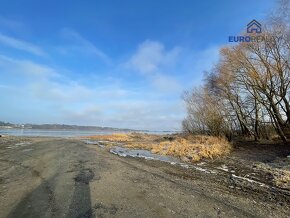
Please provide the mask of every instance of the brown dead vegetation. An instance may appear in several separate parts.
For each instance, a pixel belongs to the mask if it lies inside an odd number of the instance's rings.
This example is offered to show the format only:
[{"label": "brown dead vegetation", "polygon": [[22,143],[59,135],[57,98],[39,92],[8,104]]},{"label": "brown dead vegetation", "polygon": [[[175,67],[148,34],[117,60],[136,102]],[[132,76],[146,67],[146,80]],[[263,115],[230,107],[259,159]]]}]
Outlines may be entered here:
[{"label": "brown dead vegetation", "polygon": [[264,171],[265,172],[269,173],[273,178],[273,182],[279,187],[290,189],[290,171],[286,169],[282,169],[274,168],[266,164],[262,163],[261,163],[257,165],[257,168]]},{"label": "brown dead vegetation", "polygon": [[129,148],[136,148],[149,150],[153,153],[156,153],[164,155],[169,155],[174,156],[180,158],[185,161],[189,161],[193,162],[198,161],[204,158],[211,158],[220,157],[228,154],[231,150],[231,145],[226,139],[222,137],[218,137],[198,135],[170,135],[166,136],[143,134],[137,133],[123,134],[119,134],[105,135],[99,135],[88,137],[91,139],[104,140],[112,142],[121,142],[125,143],[124,147],[125,146]]}]

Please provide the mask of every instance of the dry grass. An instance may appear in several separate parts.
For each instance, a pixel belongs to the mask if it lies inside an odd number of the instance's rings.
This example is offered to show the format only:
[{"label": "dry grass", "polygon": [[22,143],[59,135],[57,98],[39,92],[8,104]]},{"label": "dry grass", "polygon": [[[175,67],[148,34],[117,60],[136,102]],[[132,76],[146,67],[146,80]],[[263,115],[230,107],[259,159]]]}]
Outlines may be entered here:
[{"label": "dry grass", "polygon": [[275,175],[274,173],[274,180],[276,184],[277,185],[281,187],[290,189],[290,172],[285,170],[279,170],[279,173]]},{"label": "dry grass", "polygon": [[171,140],[166,140],[159,142],[155,142],[148,144],[139,143],[135,144],[133,143],[128,145],[128,147],[134,147],[146,149],[150,150],[154,153],[162,154],[165,155],[169,155],[181,158],[184,160],[193,162],[198,161],[203,158],[211,158],[219,157],[225,155],[229,153],[231,149],[230,143],[226,140],[222,138],[213,137],[209,136],[200,136],[182,137],[178,136]]},{"label": "dry grass", "polygon": [[275,184],[276,185],[280,187],[290,189],[290,171],[285,169],[274,168],[266,164],[262,163],[258,164],[257,165],[258,169],[262,170],[272,175],[273,177],[273,181]]},{"label": "dry grass", "polygon": [[132,139],[131,134],[115,133],[111,135],[98,135],[86,137],[84,138],[88,138],[98,140],[102,140],[116,142],[128,142],[132,141]]},{"label": "dry grass", "polygon": [[133,148],[138,148],[142,149],[149,150],[153,153],[156,153],[164,155],[169,155],[173,156],[178,157],[184,160],[193,162],[198,161],[204,158],[211,158],[220,157],[228,154],[231,150],[231,145],[226,139],[218,137],[206,136],[199,135],[193,136],[182,136],[178,135],[168,136],[162,136],[145,134],[135,133],[128,134],[124,134],[102,135],[89,137],[92,139],[105,140],[109,141],[124,142],[126,143],[126,147]]}]

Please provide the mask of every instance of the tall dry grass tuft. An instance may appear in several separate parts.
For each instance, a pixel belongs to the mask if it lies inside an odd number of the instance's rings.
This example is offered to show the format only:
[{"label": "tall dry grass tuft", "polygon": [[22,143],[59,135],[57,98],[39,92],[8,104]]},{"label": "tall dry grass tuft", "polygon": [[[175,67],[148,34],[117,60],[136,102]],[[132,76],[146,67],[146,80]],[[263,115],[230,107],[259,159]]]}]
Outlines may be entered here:
[{"label": "tall dry grass tuft", "polygon": [[92,139],[104,140],[112,142],[124,142],[126,147],[131,148],[138,148],[142,149],[149,150],[153,153],[156,153],[164,155],[169,155],[173,156],[178,157],[184,160],[193,162],[198,161],[204,158],[210,158],[210,159],[223,156],[228,154],[231,150],[231,145],[225,138],[209,136],[202,135],[198,135],[192,136],[193,135],[181,136],[182,135],[162,136],[137,133],[122,134],[117,133],[119,134],[105,135],[100,135],[88,137]]},{"label": "tall dry grass tuft", "polygon": [[132,136],[130,135],[132,134],[118,133],[113,133],[115,134],[107,135],[99,135],[91,136],[87,137],[87,135],[85,138],[93,139],[98,140],[102,140],[116,142],[129,142],[133,140]]},{"label": "tall dry grass tuft", "polygon": [[188,138],[179,137],[172,141],[166,141],[154,144],[153,145],[151,150],[152,152],[162,154],[174,156],[190,161],[195,162],[193,161],[198,161],[203,158],[210,158],[210,159],[228,154],[231,149],[231,145],[226,139],[222,138],[207,136],[192,136]]}]

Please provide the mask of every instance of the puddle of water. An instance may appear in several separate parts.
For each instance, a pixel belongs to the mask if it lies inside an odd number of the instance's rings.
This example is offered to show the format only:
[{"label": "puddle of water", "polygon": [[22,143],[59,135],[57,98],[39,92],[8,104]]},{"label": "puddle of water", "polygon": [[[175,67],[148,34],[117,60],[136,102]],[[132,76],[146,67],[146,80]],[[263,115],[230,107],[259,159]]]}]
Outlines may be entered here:
[{"label": "puddle of water", "polygon": [[88,140],[82,140],[83,142],[87,144],[97,145],[100,143],[98,141]]},{"label": "puddle of water", "polygon": [[102,148],[103,148],[106,146],[102,143],[105,141],[99,141],[87,140],[83,140],[83,142],[85,142],[87,144],[93,145],[97,145]]},{"label": "puddle of water", "polygon": [[215,174],[218,173],[214,170],[211,170],[203,168],[196,166],[192,165],[188,168],[193,168],[197,170],[205,173]]},{"label": "puddle of water", "polygon": [[[130,157],[144,158],[148,160],[156,160],[169,163],[173,165],[177,165],[188,169],[193,169],[197,170],[201,172],[214,174],[218,173],[214,170],[211,170],[203,168],[202,167],[191,164],[187,164],[182,162],[177,158],[176,158],[169,156],[164,155],[154,154],[147,150],[135,149],[130,149],[122,147],[116,146],[110,149],[111,154],[112,153],[123,157],[131,156]],[[198,164],[200,165],[204,165],[204,163],[202,164]]]},{"label": "puddle of water", "polygon": [[156,160],[170,163],[174,165],[174,164],[178,164],[180,163],[179,159],[173,157],[162,155],[154,154],[147,150],[135,149],[130,149],[117,146],[116,146],[110,149],[111,154],[112,153],[123,157],[128,157],[126,156],[133,157],[144,158],[148,160]]}]

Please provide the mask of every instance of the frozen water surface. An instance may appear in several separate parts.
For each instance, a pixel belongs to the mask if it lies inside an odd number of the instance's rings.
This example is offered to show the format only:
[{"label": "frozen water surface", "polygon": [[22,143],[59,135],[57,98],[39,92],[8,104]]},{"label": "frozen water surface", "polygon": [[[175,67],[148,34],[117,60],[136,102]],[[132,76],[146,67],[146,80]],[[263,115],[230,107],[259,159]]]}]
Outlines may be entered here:
[{"label": "frozen water surface", "polygon": [[163,155],[155,154],[154,154],[147,150],[136,149],[132,149],[116,146],[110,149],[110,151],[111,153],[116,154],[123,157],[128,157],[126,156],[133,157],[144,158],[150,160],[156,160],[166,162],[173,164],[180,163],[179,159],[172,157]]},{"label": "frozen water surface", "polygon": [[[218,173],[214,170],[207,169],[199,166],[198,166],[191,164],[187,164],[182,162],[177,158],[169,156],[156,154],[149,152],[151,151],[146,150],[136,149],[132,149],[116,146],[110,149],[110,151],[111,153],[116,154],[123,157],[131,157],[144,158],[148,160],[156,160],[171,163],[169,164],[176,165],[181,166],[181,167],[189,169],[193,169],[206,173],[211,173],[213,174]],[[204,165],[202,164],[201,164],[199,165]]]},{"label": "frozen water surface", "polygon": [[89,140],[83,140],[83,142],[87,143],[85,144],[97,145],[102,148],[106,147],[105,146],[103,143],[103,141],[99,141]]}]

